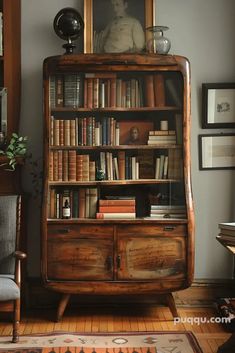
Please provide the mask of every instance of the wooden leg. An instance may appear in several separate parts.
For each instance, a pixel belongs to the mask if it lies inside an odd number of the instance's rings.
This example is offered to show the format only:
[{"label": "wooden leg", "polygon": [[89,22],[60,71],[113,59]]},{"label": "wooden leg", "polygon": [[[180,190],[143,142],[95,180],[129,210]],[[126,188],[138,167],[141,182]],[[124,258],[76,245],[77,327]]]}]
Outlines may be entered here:
[{"label": "wooden leg", "polygon": [[57,321],[58,323],[61,319],[63,315],[70,298],[71,295],[69,294],[63,294],[58,307],[57,312]]},{"label": "wooden leg", "polygon": [[14,308],[13,325],[13,333],[12,342],[15,343],[19,341],[19,331],[20,313],[20,299],[16,299],[14,303]]},{"label": "wooden leg", "polygon": [[175,318],[179,317],[175,303],[174,297],[173,297],[172,293],[168,293],[170,294],[166,294],[166,303],[168,306],[171,312],[173,317]]}]

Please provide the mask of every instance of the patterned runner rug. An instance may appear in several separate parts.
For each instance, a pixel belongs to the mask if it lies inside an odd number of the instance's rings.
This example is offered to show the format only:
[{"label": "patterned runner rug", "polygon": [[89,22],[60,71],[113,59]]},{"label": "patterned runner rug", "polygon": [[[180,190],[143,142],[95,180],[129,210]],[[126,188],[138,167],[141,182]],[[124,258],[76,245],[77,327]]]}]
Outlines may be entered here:
[{"label": "patterned runner rug", "polygon": [[16,344],[11,343],[11,337],[0,337],[0,352],[9,353],[203,353],[194,335],[190,332],[143,332],[121,333],[87,333],[68,333],[54,332],[49,334],[33,335],[24,335],[20,336],[20,341]]}]

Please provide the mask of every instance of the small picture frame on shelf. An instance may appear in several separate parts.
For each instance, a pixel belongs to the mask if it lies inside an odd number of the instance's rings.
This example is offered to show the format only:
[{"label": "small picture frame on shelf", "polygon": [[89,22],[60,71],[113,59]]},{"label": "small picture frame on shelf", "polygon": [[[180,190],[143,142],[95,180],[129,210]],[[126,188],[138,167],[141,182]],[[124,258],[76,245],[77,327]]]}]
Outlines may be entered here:
[{"label": "small picture frame on shelf", "polygon": [[202,128],[235,128],[235,83],[206,83],[202,85]]},{"label": "small picture frame on shelf", "polygon": [[[142,51],[146,48],[146,43],[150,34],[145,31],[146,28],[154,25],[154,20],[155,16],[154,9],[154,0],[87,0],[84,3],[84,21],[85,25],[84,32],[84,53],[110,53],[135,52]],[[133,26],[135,27],[135,31],[132,30]],[[133,32],[137,35],[132,36]],[[127,36],[131,33],[131,37]],[[117,34],[119,30],[120,34]]]},{"label": "small picture frame on shelf", "polygon": [[151,121],[125,120],[127,121],[121,121],[119,122],[120,134],[120,145],[146,145],[148,140],[150,130],[153,130],[153,122]]},{"label": "small picture frame on shelf", "polygon": [[231,133],[226,134],[207,134],[199,135],[199,170],[220,169],[235,169],[235,134]]}]

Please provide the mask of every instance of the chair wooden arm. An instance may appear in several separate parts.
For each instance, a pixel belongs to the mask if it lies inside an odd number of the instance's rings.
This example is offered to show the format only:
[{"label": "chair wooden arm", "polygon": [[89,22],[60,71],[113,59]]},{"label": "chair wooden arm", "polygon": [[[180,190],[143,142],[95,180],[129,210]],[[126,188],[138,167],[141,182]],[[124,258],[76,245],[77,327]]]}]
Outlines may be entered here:
[{"label": "chair wooden arm", "polygon": [[22,260],[26,258],[27,256],[27,254],[21,251],[15,251],[13,255],[15,256],[17,260]]},{"label": "chair wooden arm", "polygon": [[21,260],[25,259],[28,256],[23,252],[19,251],[15,251],[14,253],[15,259],[16,257],[15,272],[15,281],[16,283],[20,288],[21,284]]}]

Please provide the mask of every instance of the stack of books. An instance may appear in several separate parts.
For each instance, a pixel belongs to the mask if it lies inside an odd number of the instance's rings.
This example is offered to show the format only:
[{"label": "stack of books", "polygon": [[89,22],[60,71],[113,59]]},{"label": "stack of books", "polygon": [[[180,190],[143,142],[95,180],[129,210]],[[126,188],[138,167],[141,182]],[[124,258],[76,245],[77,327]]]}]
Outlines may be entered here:
[{"label": "stack of books", "polygon": [[163,219],[183,219],[187,218],[186,209],[184,205],[151,205],[150,210],[150,218]]},{"label": "stack of books", "polygon": [[219,239],[220,239],[235,245],[235,222],[230,222],[232,223],[219,223],[219,230],[220,228]]},{"label": "stack of books", "polygon": [[170,144],[176,144],[176,134],[174,130],[156,130],[152,131],[149,131],[149,135],[147,143],[149,145],[156,145],[161,144],[159,145]]},{"label": "stack of books", "polygon": [[105,199],[99,199],[98,206],[98,211],[96,214],[96,218],[99,219],[135,219],[136,217],[135,206],[135,198],[133,197],[128,198],[122,197],[115,197],[117,198]]}]

